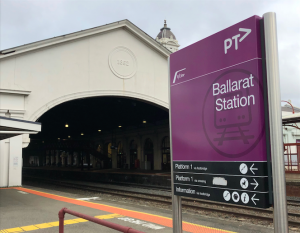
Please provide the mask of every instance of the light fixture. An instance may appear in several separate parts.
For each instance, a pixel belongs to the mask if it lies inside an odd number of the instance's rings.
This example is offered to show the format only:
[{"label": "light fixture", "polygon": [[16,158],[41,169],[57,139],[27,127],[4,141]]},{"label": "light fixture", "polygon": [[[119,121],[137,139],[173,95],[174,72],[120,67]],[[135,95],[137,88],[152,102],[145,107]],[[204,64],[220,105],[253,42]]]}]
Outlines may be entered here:
[{"label": "light fixture", "polygon": [[98,131],[101,132],[100,128]]},{"label": "light fixture", "polygon": [[60,138],[57,139],[60,140]]},{"label": "light fixture", "polygon": [[147,121],[145,120],[143,120],[143,123],[147,123]]},{"label": "light fixture", "polygon": [[69,127],[69,126],[66,122],[65,127]]},{"label": "light fixture", "polygon": [[69,139],[71,136],[68,136]]},{"label": "light fixture", "polygon": [[41,142],[44,143],[44,141]]},{"label": "light fixture", "polygon": [[84,135],[84,133],[81,133],[81,135]]},{"label": "light fixture", "polygon": [[120,128],[123,126],[120,126],[122,125],[118,126]]}]

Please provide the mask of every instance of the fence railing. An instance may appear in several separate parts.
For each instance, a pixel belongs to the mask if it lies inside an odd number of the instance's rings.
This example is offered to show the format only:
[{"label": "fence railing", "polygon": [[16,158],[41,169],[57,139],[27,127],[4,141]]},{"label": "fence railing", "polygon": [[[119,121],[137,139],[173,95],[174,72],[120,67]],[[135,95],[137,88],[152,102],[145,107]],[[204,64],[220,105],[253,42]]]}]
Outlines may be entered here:
[{"label": "fence railing", "polygon": [[87,220],[101,225],[107,227],[114,229],[120,232],[129,233],[142,233],[144,232],[140,231],[128,227],[113,223],[103,220],[87,215],[77,212],[70,210],[66,208],[62,208],[58,213],[59,221],[59,233],[63,233],[64,231],[64,219],[65,213],[67,213]]},{"label": "fence railing", "polygon": [[300,165],[300,143],[288,143],[284,144],[284,155],[285,169],[286,173],[300,173],[300,168],[299,163]]}]

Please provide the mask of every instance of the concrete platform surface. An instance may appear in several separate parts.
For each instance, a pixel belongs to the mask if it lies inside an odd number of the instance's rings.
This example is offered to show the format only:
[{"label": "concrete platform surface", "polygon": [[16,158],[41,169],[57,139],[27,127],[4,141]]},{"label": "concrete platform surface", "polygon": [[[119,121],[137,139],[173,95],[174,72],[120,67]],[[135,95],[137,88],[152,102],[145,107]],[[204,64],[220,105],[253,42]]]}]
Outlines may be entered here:
[{"label": "concrete platform surface", "polygon": [[[172,225],[172,212],[169,210],[146,206],[134,205],[122,202],[104,201],[100,199],[91,200],[87,201],[83,200],[78,200],[78,198],[86,198],[80,194],[64,192],[34,187],[26,186],[22,188],[8,188],[0,189],[0,233],[35,231],[36,233],[53,232],[58,232],[58,212],[61,208],[65,207],[72,210],[122,225],[131,227],[144,232],[156,232],[169,233],[173,232]],[[222,219],[213,218],[185,213],[183,213],[183,228],[184,232],[222,233],[229,232],[250,232],[261,233],[273,232],[273,229],[269,227],[262,227],[240,222],[226,221]],[[66,214],[65,219],[65,232],[79,233],[86,232],[116,232],[116,231],[71,215]]]}]

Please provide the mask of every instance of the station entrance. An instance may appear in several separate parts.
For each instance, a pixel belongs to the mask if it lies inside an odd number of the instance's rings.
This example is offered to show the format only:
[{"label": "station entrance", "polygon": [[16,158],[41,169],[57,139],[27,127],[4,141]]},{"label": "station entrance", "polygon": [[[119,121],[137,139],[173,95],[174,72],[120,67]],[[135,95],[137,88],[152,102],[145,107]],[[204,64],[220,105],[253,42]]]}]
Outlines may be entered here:
[{"label": "station entrance", "polygon": [[38,120],[43,126],[42,131],[36,135],[31,135],[31,142],[28,147],[23,149],[24,166],[44,166],[77,168],[82,170],[89,169],[124,169],[167,170],[163,157],[166,153],[165,142],[169,135],[169,120],[168,110],[136,99],[116,97],[94,97],[65,102],[51,109],[42,115]]}]

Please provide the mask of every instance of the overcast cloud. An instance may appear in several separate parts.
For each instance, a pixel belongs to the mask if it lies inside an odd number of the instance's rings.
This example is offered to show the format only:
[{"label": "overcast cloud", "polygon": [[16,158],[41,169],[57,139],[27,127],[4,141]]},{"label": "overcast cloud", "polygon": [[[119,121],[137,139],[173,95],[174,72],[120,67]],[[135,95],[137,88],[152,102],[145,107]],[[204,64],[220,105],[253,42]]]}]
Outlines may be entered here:
[{"label": "overcast cloud", "polygon": [[278,36],[280,63],[281,91],[281,100],[291,99],[294,105],[300,107],[300,0],[294,0],[209,0],[200,0],[196,1],[188,0],[162,0],[158,1],[150,0],[126,0],[120,1],[110,0],[19,0],[0,0],[0,50],[9,48],[53,37],[78,31],[125,19],[129,20],[155,39],[166,18],[168,25],[177,38],[182,48],[247,18],[254,15],[262,16],[264,13],[272,11],[277,13]]}]

